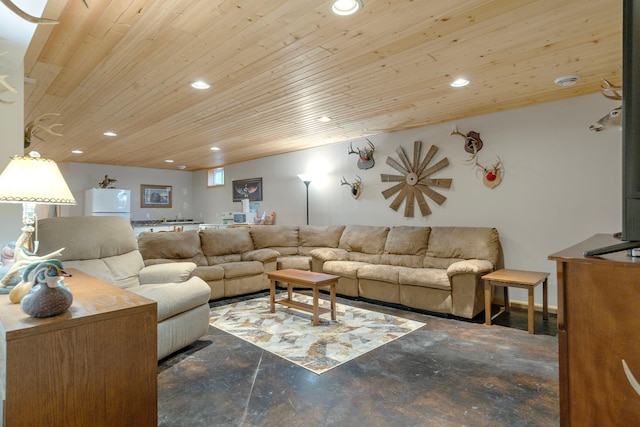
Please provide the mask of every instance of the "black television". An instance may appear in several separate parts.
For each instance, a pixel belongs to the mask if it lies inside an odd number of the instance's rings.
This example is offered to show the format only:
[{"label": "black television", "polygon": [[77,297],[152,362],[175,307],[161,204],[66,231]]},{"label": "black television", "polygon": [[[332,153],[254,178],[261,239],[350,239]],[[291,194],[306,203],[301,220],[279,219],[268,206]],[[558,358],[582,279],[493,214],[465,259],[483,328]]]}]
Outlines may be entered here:
[{"label": "black television", "polygon": [[640,248],[640,0],[623,0],[623,41],[622,86],[623,101],[622,106],[622,166],[623,198],[621,243],[609,246],[585,251],[584,256],[591,256]]}]

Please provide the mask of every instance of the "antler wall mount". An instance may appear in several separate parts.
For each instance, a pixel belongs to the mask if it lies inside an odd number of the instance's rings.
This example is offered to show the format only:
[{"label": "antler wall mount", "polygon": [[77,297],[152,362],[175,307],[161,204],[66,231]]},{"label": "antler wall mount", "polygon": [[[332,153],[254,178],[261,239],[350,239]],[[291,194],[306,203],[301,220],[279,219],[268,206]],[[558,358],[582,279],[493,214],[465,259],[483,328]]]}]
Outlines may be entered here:
[{"label": "antler wall mount", "polygon": [[489,188],[493,189],[501,183],[503,171],[503,167],[500,157],[497,157],[498,161],[490,167],[482,165],[478,160],[478,151],[484,147],[479,133],[474,131],[468,132],[466,135],[458,131],[457,126],[454,124],[450,135],[459,135],[465,139],[465,151],[471,153],[471,157],[463,162],[472,165],[483,172],[483,184]]},{"label": "antler wall mount", "polygon": [[397,193],[397,195],[390,205],[392,209],[397,211],[402,203],[406,198],[404,214],[405,217],[414,217],[414,204],[416,200],[422,216],[432,214],[424,195],[441,206],[447,198],[430,187],[451,188],[452,178],[429,178],[435,173],[450,165],[446,157],[427,169],[427,167],[437,152],[438,147],[432,145],[422,161],[422,141],[414,141],[413,161],[410,161],[403,148],[399,146],[396,150],[402,164],[390,157],[387,157],[386,163],[403,175],[380,174],[382,182],[396,182],[398,183],[382,192],[385,200]]},{"label": "antler wall mount", "polygon": [[349,150],[348,154],[357,154],[359,158],[357,164],[357,168],[365,170],[374,167],[375,163],[373,156],[375,150],[375,146],[367,138],[368,146],[362,149],[357,148],[355,151],[350,143]]},{"label": "antler wall mount", "polygon": [[354,199],[358,199],[360,197],[363,187],[362,181],[360,177],[356,175],[356,180],[352,182],[348,182],[344,176],[343,177],[341,183],[341,185],[346,185],[350,187],[350,191],[352,196]]}]

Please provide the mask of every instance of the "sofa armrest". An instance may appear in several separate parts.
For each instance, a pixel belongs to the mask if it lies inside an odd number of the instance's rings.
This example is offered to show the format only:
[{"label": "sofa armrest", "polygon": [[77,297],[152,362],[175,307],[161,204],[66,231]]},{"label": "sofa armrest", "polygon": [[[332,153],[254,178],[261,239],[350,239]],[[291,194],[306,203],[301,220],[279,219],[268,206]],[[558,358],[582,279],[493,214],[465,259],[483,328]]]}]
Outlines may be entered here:
[{"label": "sofa armrest", "polygon": [[450,278],[458,274],[463,274],[467,273],[476,274],[484,274],[490,272],[494,270],[494,266],[492,262],[486,260],[473,259],[467,260],[456,262],[450,265],[447,270],[447,274],[449,278]]},{"label": "sofa armrest", "polygon": [[268,248],[264,248],[262,249],[253,250],[246,252],[242,253],[241,257],[242,261],[259,261],[263,263],[276,262],[277,257],[281,255],[278,251]]},{"label": "sofa armrest", "polygon": [[157,264],[148,266],[141,269],[139,275],[139,280],[141,285],[179,282],[183,282],[189,279],[192,273],[196,269],[196,264],[191,262],[178,262],[174,263]]},{"label": "sofa armrest", "polygon": [[463,261],[456,262],[449,266],[447,273],[451,284],[452,312],[453,315],[471,319],[484,309],[484,286],[481,276],[494,270],[494,266],[492,262],[486,260],[472,259]]},{"label": "sofa armrest", "polygon": [[324,262],[329,261],[344,261],[349,260],[348,252],[346,250],[338,248],[316,248],[311,251],[310,254],[313,258],[315,258]]},{"label": "sofa armrest", "polygon": [[323,266],[325,262],[330,261],[345,261],[349,260],[349,254],[346,250],[338,248],[317,248],[310,251],[310,254],[312,258],[311,263],[312,271],[317,272],[323,272]]}]

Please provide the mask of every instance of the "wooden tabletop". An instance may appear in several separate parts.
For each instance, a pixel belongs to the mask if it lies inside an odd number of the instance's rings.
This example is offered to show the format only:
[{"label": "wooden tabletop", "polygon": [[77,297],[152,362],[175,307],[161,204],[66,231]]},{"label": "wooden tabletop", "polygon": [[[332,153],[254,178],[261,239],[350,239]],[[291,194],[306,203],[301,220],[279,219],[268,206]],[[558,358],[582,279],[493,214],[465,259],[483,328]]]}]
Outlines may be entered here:
[{"label": "wooden tabletop", "polygon": [[481,277],[485,280],[497,281],[505,283],[515,283],[527,285],[534,285],[547,278],[550,273],[518,270],[500,269]]},{"label": "wooden tabletop", "polygon": [[60,315],[44,318],[34,318],[24,313],[20,308],[20,304],[12,304],[7,295],[0,295],[0,329],[6,340],[14,339],[78,325],[90,321],[90,317],[98,314],[108,317],[122,315],[123,310],[138,310],[149,304],[155,305],[156,302],[139,295],[109,284],[78,270],[70,268],[65,270],[73,276],[64,278],[63,282],[71,291],[73,295],[73,302],[70,308]]},{"label": "wooden tabletop", "polygon": [[336,282],[339,278],[339,276],[316,272],[293,269],[286,269],[282,270],[267,273],[270,280],[279,280],[283,282],[287,282],[291,280],[298,284],[319,285],[317,284]]}]

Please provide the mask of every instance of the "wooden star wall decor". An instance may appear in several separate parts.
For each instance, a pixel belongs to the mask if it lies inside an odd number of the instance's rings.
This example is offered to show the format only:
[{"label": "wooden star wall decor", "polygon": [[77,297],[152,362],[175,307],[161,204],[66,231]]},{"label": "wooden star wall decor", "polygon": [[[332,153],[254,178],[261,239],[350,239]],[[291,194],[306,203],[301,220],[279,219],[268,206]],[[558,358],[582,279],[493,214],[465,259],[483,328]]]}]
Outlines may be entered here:
[{"label": "wooden star wall decor", "polygon": [[430,178],[433,174],[448,166],[449,162],[446,157],[427,169],[427,167],[437,152],[438,148],[432,145],[423,160],[421,160],[422,141],[414,141],[413,161],[410,161],[402,146],[395,149],[400,159],[401,163],[388,156],[386,160],[387,164],[403,175],[380,174],[382,182],[399,182],[381,193],[387,199],[397,193],[397,195],[390,205],[392,209],[397,211],[402,203],[406,198],[404,217],[413,217],[415,200],[423,217],[432,214],[424,195],[440,205],[445,201],[446,197],[429,187],[450,188],[452,182],[452,178]]}]

